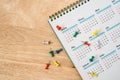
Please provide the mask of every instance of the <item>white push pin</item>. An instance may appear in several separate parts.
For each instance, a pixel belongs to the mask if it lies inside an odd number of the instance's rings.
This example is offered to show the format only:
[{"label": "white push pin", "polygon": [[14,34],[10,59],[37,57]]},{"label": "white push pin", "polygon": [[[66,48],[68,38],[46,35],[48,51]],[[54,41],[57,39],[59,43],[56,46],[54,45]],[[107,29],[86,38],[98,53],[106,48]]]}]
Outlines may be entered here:
[{"label": "white push pin", "polygon": [[101,46],[101,43],[98,39],[97,44],[97,46],[100,50]]},{"label": "white push pin", "polygon": [[48,45],[52,42],[50,41],[45,41],[43,42],[42,43],[42,44],[47,45]]}]

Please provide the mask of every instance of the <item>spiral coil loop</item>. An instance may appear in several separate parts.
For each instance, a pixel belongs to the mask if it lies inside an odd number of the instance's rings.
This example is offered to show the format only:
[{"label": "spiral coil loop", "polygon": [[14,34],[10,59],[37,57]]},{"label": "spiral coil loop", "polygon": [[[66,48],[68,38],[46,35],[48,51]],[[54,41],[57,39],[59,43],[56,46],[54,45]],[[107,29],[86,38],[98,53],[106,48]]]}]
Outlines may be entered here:
[{"label": "spiral coil loop", "polygon": [[57,19],[58,18],[59,18],[64,15],[70,12],[84,4],[90,1],[91,0],[85,0],[81,1],[76,1],[75,3],[71,4],[63,9],[62,9],[54,14],[53,14],[50,16],[49,17],[50,21],[53,21]]}]

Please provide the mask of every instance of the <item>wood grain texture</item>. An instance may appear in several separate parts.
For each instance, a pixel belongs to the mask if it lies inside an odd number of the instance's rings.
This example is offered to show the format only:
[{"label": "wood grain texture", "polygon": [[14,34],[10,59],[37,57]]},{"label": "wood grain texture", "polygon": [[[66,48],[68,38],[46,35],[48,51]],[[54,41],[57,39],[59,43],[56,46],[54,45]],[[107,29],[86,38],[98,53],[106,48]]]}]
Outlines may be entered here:
[{"label": "wood grain texture", "polygon": [[[57,54],[54,58],[50,57],[49,52],[51,47],[54,50],[61,48],[61,46],[59,42],[54,34],[47,21],[48,21],[48,16],[57,11],[74,2],[76,0],[0,0],[0,80],[81,80],[81,79],[78,73],[75,68],[72,68],[72,64],[70,60],[64,51],[58,55]],[[49,40],[53,42],[51,45],[46,46],[41,44],[44,40]],[[55,67],[53,63],[54,60],[57,60],[61,65],[61,67]],[[45,64],[49,62],[51,62],[51,64],[49,70],[45,70]]]}]

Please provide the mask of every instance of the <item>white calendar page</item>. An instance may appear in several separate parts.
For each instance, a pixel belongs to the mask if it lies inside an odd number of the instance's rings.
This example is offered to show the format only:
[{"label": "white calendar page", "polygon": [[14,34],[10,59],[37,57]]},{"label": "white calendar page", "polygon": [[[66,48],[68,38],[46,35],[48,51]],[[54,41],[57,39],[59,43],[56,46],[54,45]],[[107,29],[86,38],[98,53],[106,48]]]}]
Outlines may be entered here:
[{"label": "white calendar page", "polygon": [[[49,20],[51,27],[55,33],[57,37],[63,46],[66,51],[66,52],[72,61],[80,75],[82,76],[83,80],[119,80],[120,78],[120,0],[89,0],[88,2],[87,0],[85,4],[83,0],[83,6],[80,2],[81,6],[80,7],[78,3],[77,5],[78,7],[71,11],[70,11],[64,15],[65,14],[61,13],[63,15],[58,18],[54,20],[52,17],[53,21]],[[83,41],[88,41],[90,44],[90,46],[87,46],[83,44]],[[99,31],[97,35],[95,36],[92,35],[92,33],[96,30],[98,30]],[[62,30],[58,30],[56,27],[57,25],[61,26],[63,28]],[[93,61],[91,62],[88,60],[92,57],[90,56],[94,56],[95,57]],[[75,37],[74,38],[74,34],[76,31],[80,33]],[[94,72],[96,75],[97,73],[97,77],[96,77],[90,74]]]}]

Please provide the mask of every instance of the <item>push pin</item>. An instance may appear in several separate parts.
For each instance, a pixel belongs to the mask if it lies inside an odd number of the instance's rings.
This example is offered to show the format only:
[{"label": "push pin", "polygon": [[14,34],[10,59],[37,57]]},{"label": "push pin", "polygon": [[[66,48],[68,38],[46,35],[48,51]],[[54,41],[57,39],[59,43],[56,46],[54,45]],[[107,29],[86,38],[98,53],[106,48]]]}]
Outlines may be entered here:
[{"label": "push pin", "polygon": [[51,57],[54,57],[54,51],[51,50],[49,53],[50,53]]},{"label": "push pin", "polygon": [[90,46],[90,42],[89,44],[88,41],[84,41],[84,43],[83,41],[84,45]]},{"label": "push pin", "polygon": [[76,31],[73,36],[74,37],[76,37],[79,33],[80,32]]},{"label": "push pin", "polygon": [[91,62],[93,62],[95,58],[93,55],[89,60]]},{"label": "push pin", "polygon": [[64,49],[61,48],[57,50],[56,51],[57,55],[58,54]]},{"label": "push pin", "polygon": [[46,41],[42,42],[42,44],[47,45],[51,44],[51,41]]},{"label": "push pin", "polygon": [[47,63],[45,69],[48,69],[50,65],[50,63]]},{"label": "push pin", "polygon": [[99,32],[97,29],[91,34],[94,36],[96,36]]},{"label": "push pin", "polygon": [[62,29],[62,27],[58,25],[56,26],[57,30],[61,31]]},{"label": "push pin", "polygon": [[100,49],[102,44],[101,43],[99,39],[96,44],[99,49]]},{"label": "push pin", "polygon": [[93,72],[89,74],[93,77],[98,77],[98,74],[97,74]]},{"label": "push pin", "polygon": [[54,61],[55,66],[58,67],[61,65],[56,61]]}]

